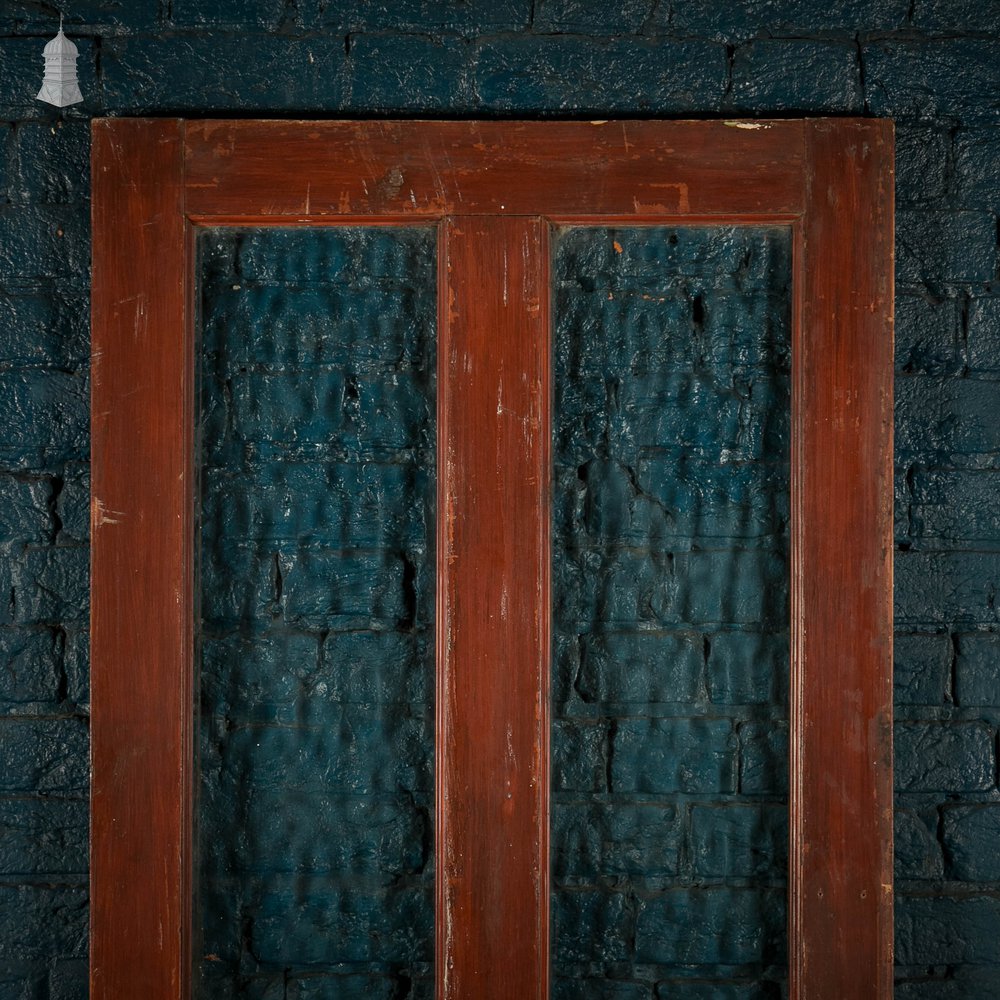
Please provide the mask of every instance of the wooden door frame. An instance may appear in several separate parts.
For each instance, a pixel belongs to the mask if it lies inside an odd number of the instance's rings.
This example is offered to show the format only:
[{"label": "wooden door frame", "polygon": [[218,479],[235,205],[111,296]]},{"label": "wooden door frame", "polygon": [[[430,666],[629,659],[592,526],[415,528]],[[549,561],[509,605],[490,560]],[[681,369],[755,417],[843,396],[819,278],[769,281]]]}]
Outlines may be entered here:
[{"label": "wooden door frame", "polygon": [[[528,416],[528,471],[514,485],[516,510],[536,525],[525,544],[500,548],[496,586],[519,581],[521,609],[548,604],[548,224],[783,224],[793,230],[792,402],[791,741],[789,916],[790,975],[792,1000],[889,999],[892,991],[892,469],[893,129],[885,120],[506,122],[187,121],[174,119],[98,119],[93,122],[92,587],[92,719],[91,994],[94,1000],[185,1000],[190,993],[195,587],[194,236],[200,226],[301,226],[440,224],[440,336],[454,355],[493,329],[503,364],[520,365],[531,390],[514,404]],[[470,509],[500,510],[505,499],[472,471],[466,490],[441,466],[438,509],[449,528],[438,532],[437,773],[438,886],[436,971],[439,1000],[548,997],[548,619],[489,634],[480,614],[495,594],[459,601],[472,558],[484,558],[489,547]],[[518,728],[513,754],[532,762],[512,816],[496,821],[494,800],[470,801],[462,791],[496,746],[477,761],[449,736],[478,696],[537,705],[536,717]],[[472,907],[454,858],[442,850],[447,837],[456,837],[484,863],[512,837],[533,890],[503,897],[488,929]],[[476,445],[465,421],[486,384],[439,388],[439,447],[472,462]],[[522,240],[521,292],[512,311],[467,293],[515,240]],[[522,686],[513,696],[490,678],[478,649],[502,636],[515,644]],[[490,431],[500,451],[525,461],[524,437],[498,419]],[[455,644],[471,661],[482,688],[474,696],[455,687]],[[528,968],[529,991],[471,987]],[[441,349],[438,370],[448,378],[449,350]],[[502,948],[487,949],[485,933],[501,936]]]}]

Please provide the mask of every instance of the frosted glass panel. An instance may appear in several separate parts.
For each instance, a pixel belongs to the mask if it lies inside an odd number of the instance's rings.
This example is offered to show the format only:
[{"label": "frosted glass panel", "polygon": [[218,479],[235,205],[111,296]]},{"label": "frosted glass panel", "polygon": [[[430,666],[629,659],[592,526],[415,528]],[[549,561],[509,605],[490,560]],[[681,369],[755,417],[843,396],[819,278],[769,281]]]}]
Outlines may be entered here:
[{"label": "frosted glass panel", "polygon": [[433,572],[435,241],[433,229],[208,230],[201,235],[201,582],[199,775],[195,980],[200,998],[327,998],[429,996],[433,939]]},{"label": "frosted glass panel", "polygon": [[553,823],[554,997],[558,1000],[651,1000],[658,998],[757,1000],[781,996],[786,973],[788,622],[790,239],[786,228],[568,228],[554,240],[555,380]]}]

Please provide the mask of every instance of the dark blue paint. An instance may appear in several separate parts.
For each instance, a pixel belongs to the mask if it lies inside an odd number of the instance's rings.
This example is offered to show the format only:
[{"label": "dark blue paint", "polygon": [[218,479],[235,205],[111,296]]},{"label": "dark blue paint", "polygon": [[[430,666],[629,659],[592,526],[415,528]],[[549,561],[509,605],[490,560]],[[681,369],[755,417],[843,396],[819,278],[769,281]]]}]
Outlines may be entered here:
[{"label": "dark blue paint", "polygon": [[[86,994],[86,859],[77,847],[85,836],[87,669],[86,631],[88,262],[87,119],[100,114],[367,115],[398,112],[480,116],[545,114],[730,116],[752,106],[762,113],[873,113],[896,117],[900,276],[897,285],[897,717],[901,723],[939,723],[935,732],[979,722],[995,735],[1000,721],[1000,660],[990,649],[998,630],[1000,449],[996,428],[1000,335],[996,227],[1000,134],[1000,4],[990,0],[667,0],[609,5],[592,0],[363,3],[358,0],[256,0],[236,6],[217,0],[79,0],[65,7],[67,30],[78,44],[85,103],[61,113],[36,101],[43,45],[57,27],[47,5],[10,0],[0,6],[0,492],[0,714],[2,774],[53,774],[76,759],[72,788],[41,784],[0,791],[3,829],[39,831],[40,854],[13,849],[0,875],[0,996],[77,1000]],[[897,847],[900,1000],[992,1000],[1000,991],[997,958],[976,946],[979,932],[1000,940],[1000,916],[987,903],[998,890],[995,829],[988,820],[1000,799],[995,783],[985,790],[901,791]],[[756,657],[712,647],[709,672],[715,700],[778,698]],[[292,975],[285,993],[295,1000],[393,996],[366,976],[346,973],[335,982]],[[669,985],[573,981],[554,990],[556,1000],[649,1000],[670,995]],[[596,659],[580,680],[598,698],[662,697],[655,688],[615,690]],[[761,1000],[759,989],[689,984],[689,995],[721,1000]],[[934,743],[938,760],[947,764],[953,751]],[[303,362],[292,337],[281,350]],[[912,774],[905,740],[898,763]],[[599,531],[605,499],[588,524]],[[975,821],[956,811],[982,807]]]},{"label": "dark blue paint", "polygon": [[554,960],[558,989],[648,985],[676,998],[760,984],[766,995],[779,995],[787,961],[783,928],[787,863],[787,779],[789,427],[790,239],[786,229],[563,229],[554,244],[555,519],[553,574],[556,634],[554,760]]},{"label": "dark blue paint", "polygon": [[202,341],[201,346],[202,480],[201,530],[199,887],[198,995],[208,1000],[280,994],[289,975],[364,972],[385,991],[428,978],[433,942],[432,806],[433,758],[432,542],[434,443],[435,235],[433,229],[208,231],[200,237]]}]

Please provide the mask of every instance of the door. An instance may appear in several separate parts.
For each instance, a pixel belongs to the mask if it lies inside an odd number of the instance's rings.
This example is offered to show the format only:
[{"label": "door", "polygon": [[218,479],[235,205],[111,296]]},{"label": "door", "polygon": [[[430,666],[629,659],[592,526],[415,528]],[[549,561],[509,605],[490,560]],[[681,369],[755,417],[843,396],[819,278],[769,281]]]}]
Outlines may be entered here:
[{"label": "door", "polygon": [[451,1000],[568,996],[700,996],[728,981],[807,998],[888,997],[891,990],[891,586],[892,128],[880,121],[497,123],[106,120],[94,123],[92,992],[95,997],[431,996]]}]

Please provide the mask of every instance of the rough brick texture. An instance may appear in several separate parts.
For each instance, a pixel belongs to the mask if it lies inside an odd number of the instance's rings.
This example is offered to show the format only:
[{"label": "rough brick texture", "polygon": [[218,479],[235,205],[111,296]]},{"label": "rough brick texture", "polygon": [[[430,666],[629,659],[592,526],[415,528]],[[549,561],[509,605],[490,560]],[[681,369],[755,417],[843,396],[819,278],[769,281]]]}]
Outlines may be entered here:
[{"label": "rough brick texture", "polygon": [[[309,114],[591,115],[886,114],[897,121],[897,204],[901,215],[897,296],[897,713],[901,734],[897,852],[900,1000],[980,1000],[1000,993],[995,760],[1000,660],[996,596],[1000,581],[1000,423],[1000,309],[996,230],[1000,196],[1000,4],[993,0],[630,0],[611,5],[593,0],[401,0],[254,0],[236,5],[215,0],[79,0],[66,6],[66,29],[79,45],[84,104],[60,112],[36,101],[43,44],[55,31],[52,4],[11,0],[0,4],[0,467],[0,698],[3,786],[0,790],[0,996],[77,1000],[85,995],[87,601],[88,118],[102,114]],[[576,682],[581,703],[657,705],[683,719],[691,706],[767,706],[786,697],[766,646],[745,648],[738,629],[703,650],[678,638],[654,653],[629,639],[583,644]],[[759,846],[776,859],[783,836],[753,804],[690,805],[675,814],[662,802],[653,825],[639,808],[608,811],[596,803],[574,820],[575,839],[557,838],[578,872],[630,873],[630,843],[666,878],[678,871],[759,873]],[[585,898],[572,911],[599,936],[624,920],[656,962],[707,953],[708,942],[659,934],[663,924],[748,913],[733,893],[696,903],[687,887],[647,909],[611,893]],[[609,963],[555,984],[555,1000],[648,1000],[663,997],[762,1000],[762,987],[692,978],[634,981]],[[405,524],[374,519],[331,490],[291,478],[317,522],[370,531],[371,549],[389,553],[413,544]],[[383,976],[345,970],[329,974],[289,973],[278,995],[295,1000],[399,996],[407,986]],[[248,290],[231,308],[275,317],[266,365],[308,361],[318,341]],[[559,753],[555,770],[576,787],[606,780],[608,728],[595,716],[576,756]],[[693,459],[681,474],[651,460],[636,473],[654,497],[684,512],[704,472]],[[336,675],[331,701],[385,704],[397,679],[362,670]],[[607,490],[586,514],[586,531],[595,539],[626,526],[615,509],[620,487],[596,465],[593,489]],[[277,487],[255,479],[241,512],[251,532],[259,531]],[[309,595],[309,566],[293,594],[305,635],[332,609]],[[618,676],[603,664],[639,662],[649,655],[663,668],[655,677]],[[702,495],[702,526],[730,538],[726,510]],[[347,641],[333,629],[326,650],[342,662],[381,663],[380,655],[328,645]],[[734,476],[726,489],[744,491],[745,526],[760,525],[766,510]],[[288,543],[312,530],[296,513],[269,526]],[[729,951],[763,946],[766,925],[757,919]],[[656,525],[653,501],[628,527],[640,535]],[[383,332],[396,357],[409,357],[405,331]],[[259,564],[260,597],[267,607],[275,567]],[[251,940],[272,949],[276,926],[262,921]],[[733,428],[729,411],[713,414],[713,435]],[[358,856],[349,835],[342,850],[362,865],[379,863],[374,855]],[[737,733],[737,755],[762,745]],[[428,693],[417,685],[403,700],[424,705]],[[359,374],[357,393],[376,389]],[[659,566],[636,564],[652,580]],[[391,587],[380,606],[391,614]]]}]

